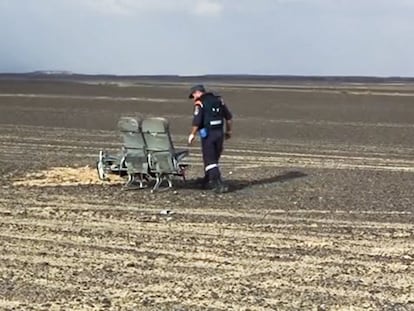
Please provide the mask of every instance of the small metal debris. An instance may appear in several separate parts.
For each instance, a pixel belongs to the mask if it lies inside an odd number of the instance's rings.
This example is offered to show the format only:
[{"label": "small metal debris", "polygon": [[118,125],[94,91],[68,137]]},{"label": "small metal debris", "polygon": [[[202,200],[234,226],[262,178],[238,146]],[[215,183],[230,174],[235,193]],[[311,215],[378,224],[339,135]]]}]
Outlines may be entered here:
[{"label": "small metal debris", "polygon": [[174,212],[170,210],[161,210],[159,214],[162,216],[172,216],[170,215],[174,214]]}]

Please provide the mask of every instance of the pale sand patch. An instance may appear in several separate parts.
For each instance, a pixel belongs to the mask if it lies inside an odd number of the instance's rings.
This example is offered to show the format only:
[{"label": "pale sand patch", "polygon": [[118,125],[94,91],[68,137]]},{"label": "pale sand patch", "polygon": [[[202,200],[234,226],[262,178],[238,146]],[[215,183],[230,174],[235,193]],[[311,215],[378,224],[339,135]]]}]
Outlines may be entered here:
[{"label": "pale sand patch", "polygon": [[55,186],[77,186],[82,185],[107,184],[122,184],[126,181],[122,177],[115,175],[111,175],[109,181],[101,181],[98,177],[96,169],[89,166],[76,168],[72,167],[55,167],[37,172],[28,173],[22,178],[12,181],[12,186],[40,187]]}]

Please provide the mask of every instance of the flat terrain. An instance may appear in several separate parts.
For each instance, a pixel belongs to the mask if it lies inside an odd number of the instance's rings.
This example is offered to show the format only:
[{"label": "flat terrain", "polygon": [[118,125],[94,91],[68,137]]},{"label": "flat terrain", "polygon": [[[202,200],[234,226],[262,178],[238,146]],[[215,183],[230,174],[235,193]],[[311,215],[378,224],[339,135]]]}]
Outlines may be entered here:
[{"label": "flat terrain", "polygon": [[[177,182],[175,191],[151,194],[149,190],[123,191],[120,180],[105,183],[97,180],[94,167],[100,148],[116,154],[121,144],[115,128],[119,116],[163,116],[169,118],[176,147],[184,147],[191,121],[192,105],[186,98],[190,84],[162,81],[117,83],[22,80],[2,80],[0,85],[0,310],[414,310],[414,84],[292,84],[212,82],[208,85],[223,95],[235,116],[234,137],[226,143],[222,163],[222,172],[230,187],[230,193],[218,195],[197,188],[191,180],[202,175],[201,157],[198,143],[190,149],[190,182]],[[160,214],[164,210],[174,211],[167,217]]]}]

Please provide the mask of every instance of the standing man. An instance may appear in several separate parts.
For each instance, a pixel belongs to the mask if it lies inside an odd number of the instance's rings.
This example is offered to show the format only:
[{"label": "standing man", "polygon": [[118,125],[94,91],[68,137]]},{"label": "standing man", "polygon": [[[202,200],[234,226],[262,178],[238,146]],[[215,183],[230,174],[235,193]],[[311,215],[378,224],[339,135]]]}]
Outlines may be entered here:
[{"label": "standing man", "polygon": [[196,85],[191,88],[189,98],[194,100],[194,109],[191,133],[188,138],[188,145],[192,144],[198,131],[201,138],[202,151],[205,174],[203,181],[203,186],[206,187],[210,184],[213,186],[213,190],[217,193],[223,193],[228,191],[228,187],[223,184],[219,167],[219,161],[223,148],[223,140],[231,138],[232,122],[232,114],[223,101],[221,97],[206,91],[203,85]]}]

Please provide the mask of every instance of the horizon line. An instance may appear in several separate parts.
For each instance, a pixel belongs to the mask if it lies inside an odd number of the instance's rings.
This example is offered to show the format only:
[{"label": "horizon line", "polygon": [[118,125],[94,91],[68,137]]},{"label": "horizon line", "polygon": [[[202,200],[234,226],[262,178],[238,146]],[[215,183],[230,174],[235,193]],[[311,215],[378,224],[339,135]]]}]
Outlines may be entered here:
[{"label": "horizon line", "polygon": [[414,79],[414,76],[394,75],[364,75],[358,74],[352,75],[330,74],[317,74],[313,75],[309,74],[268,74],[246,73],[218,73],[196,74],[173,74],[169,73],[163,74],[124,74],[102,73],[82,73],[65,70],[34,70],[36,71],[20,72],[0,72],[0,75],[8,75],[23,76],[27,75],[50,76],[57,76],[68,77],[73,76],[98,77],[100,76],[125,78],[132,77],[155,77],[190,78],[213,77],[240,77],[261,78],[259,77],[268,78],[340,78],[360,78],[383,79]]}]

